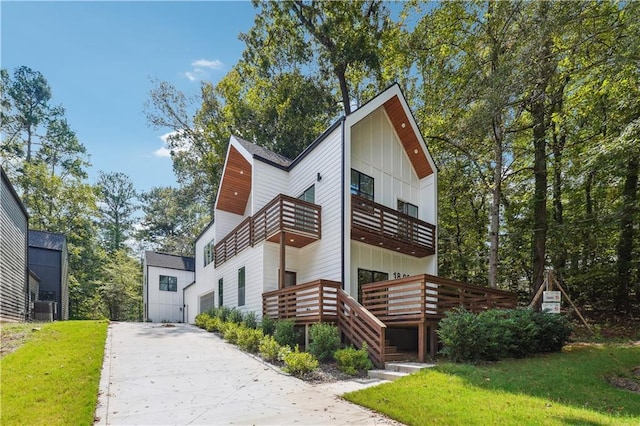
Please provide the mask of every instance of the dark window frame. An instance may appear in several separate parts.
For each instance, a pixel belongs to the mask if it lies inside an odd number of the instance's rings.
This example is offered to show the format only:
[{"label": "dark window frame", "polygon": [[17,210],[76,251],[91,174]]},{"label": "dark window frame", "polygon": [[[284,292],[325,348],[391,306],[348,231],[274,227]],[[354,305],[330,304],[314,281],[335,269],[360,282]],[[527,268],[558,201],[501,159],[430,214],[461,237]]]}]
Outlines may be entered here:
[{"label": "dark window frame", "polygon": [[[177,276],[159,275],[159,290],[162,291],[177,292]],[[163,283],[163,278],[165,278],[165,283]]]},{"label": "dark window frame", "polygon": [[[362,268],[358,268],[357,271],[358,293],[358,302],[362,304],[362,285],[367,284],[373,282],[385,281],[389,280],[389,273],[378,271],[370,270]],[[360,279],[362,273],[371,273],[371,280],[366,282]]]},{"label": "dark window frame", "polygon": [[244,266],[238,269],[238,306],[245,306],[246,300],[246,270]]},{"label": "dark window frame", "polygon": [[[350,186],[351,190],[351,194],[357,195],[369,200],[374,201],[375,193],[375,180],[374,178],[359,171],[355,169],[351,169],[351,182]],[[371,183],[371,191],[370,193],[363,190],[363,178],[370,179]],[[356,178],[354,183],[354,175]]]},{"label": "dark window frame", "polygon": [[218,281],[218,307],[222,307],[223,305],[223,295],[224,283],[223,278],[220,278]]}]

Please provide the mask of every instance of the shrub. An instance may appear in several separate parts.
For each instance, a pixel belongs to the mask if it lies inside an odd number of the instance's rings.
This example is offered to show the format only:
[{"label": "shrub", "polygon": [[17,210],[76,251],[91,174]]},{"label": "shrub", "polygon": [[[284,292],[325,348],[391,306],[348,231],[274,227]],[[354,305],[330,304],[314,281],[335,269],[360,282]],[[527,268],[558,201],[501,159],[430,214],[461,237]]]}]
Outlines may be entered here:
[{"label": "shrub", "polygon": [[222,322],[226,322],[231,311],[231,309],[226,306],[222,306],[217,309],[216,314],[217,312],[217,316]]},{"label": "shrub", "polygon": [[284,360],[292,351],[291,347],[287,346],[280,346],[280,348],[278,352],[278,357],[277,357],[279,361],[284,361]]},{"label": "shrub", "polygon": [[222,331],[224,340],[228,342],[233,344],[237,344],[238,338],[238,333],[240,326],[236,324],[231,322],[226,322],[228,323],[224,323],[224,327],[220,330]]},{"label": "shrub", "polygon": [[201,313],[196,316],[195,321],[195,325],[200,328],[204,328],[206,327],[206,323],[207,321],[210,317],[211,316],[206,313]]},{"label": "shrub", "polygon": [[293,347],[297,344],[298,340],[298,334],[295,329],[295,323],[293,319],[289,319],[285,320],[280,320],[276,322],[275,326],[275,330],[273,335],[276,341],[282,346],[288,346]]},{"label": "shrub", "polygon": [[234,308],[230,310],[227,320],[230,322],[237,324],[241,324],[243,321],[243,313],[239,310],[235,308]]},{"label": "shrub", "polygon": [[263,337],[262,331],[254,328],[248,328],[244,326],[240,326],[237,332],[237,343],[240,348],[248,352],[253,353],[258,352],[260,342]]},{"label": "shrub", "polygon": [[295,376],[301,376],[318,368],[319,363],[312,354],[305,352],[300,352],[297,344],[294,350],[285,355],[283,360],[285,364],[284,371]]},{"label": "shrub", "polygon": [[254,329],[258,328],[256,312],[250,311],[244,315],[243,324],[245,327],[249,328]]},{"label": "shrub", "polygon": [[336,359],[338,369],[350,375],[355,375],[359,372],[368,370],[373,368],[373,364],[369,358],[367,342],[363,342],[362,346],[359,350],[352,347],[337,350],[334,354],[334,358]]},{"label": "shrub", "polygon": [[218,317],[214,317],[216,318],[210,318],[206,321],[205,328],[207,331],[211,332],[215,332],[220,331],[221,325],[222,324]]},{"label": "shrub", "polygon": [[279,350],[280,352],[281,347],[275,340],[272,335],[266,335],[260,340],[259,347],[259,352],[262,357],[266,360],[272,362],[278,360]]},{"label": "shrub", "polygon": [[337,327],[331,324],[321,323],[312,325],[309,332],[310,337],[309,352],[317,358],[318,360],[323,361],[331,359],[334,353],[340,346],[340,333]]},{"label": "shrub", "polygon": [[211,317],[217,317],[218,313],[217,314],[218,308],[213,307],[215,308],[212,308],[205,312]]},{"label": "shrub", "polygon": [[558,315],[537,312],[530,310],[490,310],[475,314],[468,312],[461,308],[447,313],[446,317],[440,322],[438,333],[444,345],[443,353],[456,362],[473,362],[481,360],[486,360],[490,361],[513,357],[522,357],[539,352],[559,351],[567,341],[572,329],[566,320]]},{"label": "shrub", "polygon": [[261,322],[261,327],[265,335],[273,335],[275,330],[275,326],[276,320],[272,318],[267,316],[263,316]]}]

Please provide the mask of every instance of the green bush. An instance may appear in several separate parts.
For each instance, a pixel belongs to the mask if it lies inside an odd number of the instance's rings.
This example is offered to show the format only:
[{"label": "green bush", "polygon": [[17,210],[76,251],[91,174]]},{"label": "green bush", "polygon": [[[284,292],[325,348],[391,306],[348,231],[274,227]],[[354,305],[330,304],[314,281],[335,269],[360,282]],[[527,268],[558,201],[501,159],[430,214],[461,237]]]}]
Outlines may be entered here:
[{"label": "green bush", "polygon": [[260,340],[259,347],[259,352],[262,357],[266,360],[272,362],[278,360],[278,357],[281,347],[275,340],[272,335],[266,335]]},{"label": "green bush", "polygon": [[285,364],[284,371],[295,376],[301,376],[318,368],[319,363],[312,354],[305,352],[300,352],[297,344],[294,350],[285,355],[283,360]]},{"label": "green bush", "polygon": [[217,314],[218,309],[214,307],[205,312],[211,317],[217,317],[218,313]]},{"label": "green bush", "polygon": [[231,311],[231,309],[226,306],[220,306],[216,311],[217,316],[222,322],[226,322]]},{"label": "green bush", "polygon": [[309,352],[321,361],[325,361],[331,359],[334,353],[340,346],[340,332],[337,327],[331,324],[323,323],[318,323],[311,326],[309,333],[310,339]]},{"label": "green bush", "polygon": [[287,346],[294,347],[298,342],[298,334],[295,329],[295,321],[292,319],[285,320],[278,320],[275,325],[275,330],[273,335],[276,341],[282,346]]},{"label": "green bush", "polygon": [[571,331],[569,324],[564,318],[554,314],[537,312],[530,310],[500,310],[494,309],[475,314],[462,309],[458,309],[447,313],[446,317],[440,322],[438,333],[444,347],[442,352],[456,362],[475,362],[483,360],[490,361],[508,358],[524,357],[534,353],[541,352],[559,351],[567,341]]},{"label": "green bush", "polygon": [[237,335],[237,343],[239,347],[245,351],[252,353],[257,353],[259,349],[260,342],[263,337],[262,331],[254,328],[247,328],[246,326],[242,326],[238,328]]},{"label": "green bush", "polygon": [[200,328],[201,328],[205,329],[207,320],[210,318],[210,315],[206,313],[201,313],[196,316],[195,321],[195,325]]},{"label": "green bush", "polygon": [[292,350],[290,346],[280,346],[280,348],[278,352],[278,357],[277,357],[279,361],[284,361],[285,358],[291,353],[292,353]]},{"label": "green bush", "polygon": [[263,316],[261,322],[261,326],[262,330],[265,335],[273,335],[275,330],[275,326],[276,320],[268,316]]},{"label": "green bush", "polygon": [[243,324],[245,327],[249,328],[254,329],[258,328],[257,318],[255,312],[251,311],[249,311],[244,315]]},{"label": "green bush", "polygon": [[221,324],[222,324],[219,318],[215,317],[214,318],[210,318],[206,321],[205,328],[207,331],[212,332],[216,332],[220,331]]},{"label": "green bush", "polygon": [[359,372],[369,370],[373,368],[373,364],[369,358],[367,342],[363,342],[362,347],[358,349],[351,347],[335,351],[334,356],[337,362],[338,369],[350,375],[355,375]]},{"label": "green bush", "polygon": [[223,335],[224,340],[228,342],[233,344],[237,344],[238,340],[238,332],[241,327],[237,324],[231,322],[227,322],[221,327],[221,331]]},{"label": "green bush", "polygon": [[243,321],[244,317],[242,311],[239,310],[235,308],[234,308],[232,309],[231,309],[228,316],[227,321],[237,324],[241,324]]}]

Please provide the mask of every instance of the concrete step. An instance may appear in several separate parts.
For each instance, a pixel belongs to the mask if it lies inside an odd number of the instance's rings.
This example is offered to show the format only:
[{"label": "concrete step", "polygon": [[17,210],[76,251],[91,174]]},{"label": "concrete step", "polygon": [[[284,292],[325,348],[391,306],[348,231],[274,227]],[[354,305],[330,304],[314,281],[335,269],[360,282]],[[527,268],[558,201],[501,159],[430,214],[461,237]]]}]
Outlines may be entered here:
[{"label": "concrete step", "polygon": [[418,371],[425,368],[430,368],[435,366],[435,364],[431,364],[412,362],[385,362],[385,369],[388,371],[401,372],[410,374]]},{"label": "concrete step", "polygon": [[368,377],[372,379],[394,381],[409,374],[405,373],[399,372],[384,370],[368,370]]}]

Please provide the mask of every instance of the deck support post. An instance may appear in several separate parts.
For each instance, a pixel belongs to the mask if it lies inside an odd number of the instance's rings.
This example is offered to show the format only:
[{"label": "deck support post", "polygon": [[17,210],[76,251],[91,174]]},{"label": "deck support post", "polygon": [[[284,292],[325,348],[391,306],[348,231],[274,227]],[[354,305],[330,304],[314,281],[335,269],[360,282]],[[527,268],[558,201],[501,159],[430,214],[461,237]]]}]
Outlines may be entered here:
[{"label": "deck support post", "polygon": [[424,363],[426,360],[426,351],[427,329],[426,324],[427,323],[423,322],[418,325],[418,361]]},{"label": "deck support post", "polygon": [[305,351],[309,352],[309,324],[305,324]]},{"label": "deck support post", "polygon": [[279,282],[278,289],[285,289],[285,271],[286,263],[285,259],[286,253],[286,247],[285,232],[281,230],[280,237],[280,248],[279,271]]},{"label": "deck support post", "polygon": [[429,330],[430,350],[430,356],[434,359],[435,359],[438,349],[438,340],[437,331],[436,333],[438,323],[431,322],[429,326]]}]

